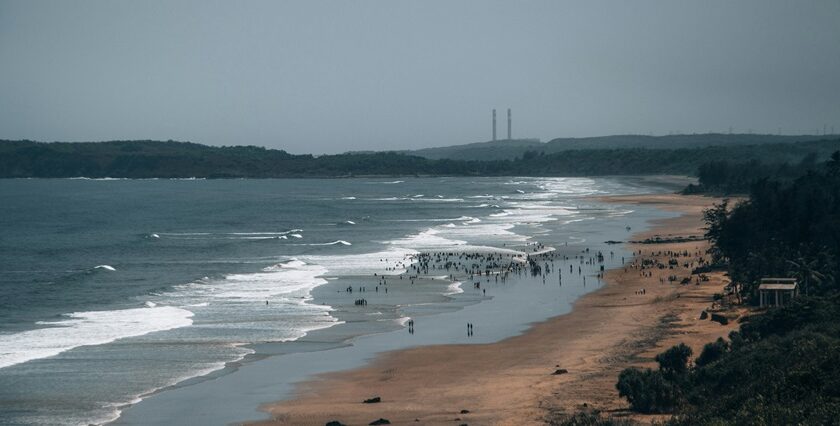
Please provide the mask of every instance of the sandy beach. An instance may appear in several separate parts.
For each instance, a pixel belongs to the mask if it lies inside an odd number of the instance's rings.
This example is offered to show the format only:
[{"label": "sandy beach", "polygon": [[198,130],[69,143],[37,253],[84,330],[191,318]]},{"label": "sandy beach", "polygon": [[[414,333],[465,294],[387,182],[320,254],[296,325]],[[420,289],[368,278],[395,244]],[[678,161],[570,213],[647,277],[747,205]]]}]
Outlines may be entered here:
[{"label": "sandy beach", "polygon": [[[583,409],[594,409],[614,415],[627,415],[626,402],[619,398],[614,387],[618,373],[628,366],[654,366],[653,357],[664,349],[680,342],[688,343],[698,355],[702,345],[728,333],[738,326],[734,321],[726,325],[699,318],[701,312],[712,305],[714,296],[729,281],[720,273],[712,273],[702,285],[659,282],[669,275],[688,277],[691,270],[680,265],[672,269],[650,269],[652,277],[645,277],[633,267],[606,272],[604,288],[578,299],[572,312],[535,325],[524,334],[491,344],[426,346],[382,354],[365,368],[325,375],[299,385],[294,399],[264,406],[273,419],[259,424],[305,424],[322,425],[335,419],[347,425],[366,424],[383,417],[395,424],[413,423],[422,424],[500,424],[507,425],[544,424],[552,418]],[[679,212],[681,216],[655,222],[650,230],[633,236],[635,242],[654,237],[681,237],[702,235],[702,210],[717,200],[711,198],[673,195],[605,197],[604,201],[644,204]],[[649,259],[654,258],[667,264],[668,256],[650,254],[669,251],[705,252],[706,241],[630,245],[631,249]],[[381,403],[366,404],[361,401],[378,396]],[[633,415],[635,420],[648,421],[656,419]],[[566,374],[552,374],[559,369],[567,370]]]}]

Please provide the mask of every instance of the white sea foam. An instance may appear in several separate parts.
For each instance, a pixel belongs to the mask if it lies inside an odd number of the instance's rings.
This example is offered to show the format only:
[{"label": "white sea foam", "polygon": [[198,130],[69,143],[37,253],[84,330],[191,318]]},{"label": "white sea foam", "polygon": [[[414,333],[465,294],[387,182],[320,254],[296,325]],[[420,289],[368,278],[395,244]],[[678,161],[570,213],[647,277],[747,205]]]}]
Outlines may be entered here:
[{"label": "white sea foam", "polygon": [[468,216],[461,216],[456,218],[439,218],[417,219],[392,219],[386,221],[397,222],[446,222],[463,221],[467,221],[475,218]]},{"label": "white sea foam", "polygon": [[540,223],[554,221],[561,217],[575,216],[578,212],[575,208],[566,206],[558,205],[550,201],[532,201],[514,201],[510,202],[510,207],[499,213],[491,214],[490,217],[500,218],[504,217],[506,221],[519,224],[530,223]]},{"label": "white sea foam", "polygon": [[575,223],[593,219],[595,218],[589,217],[583,217],[585,218],[580,218],[564,220],[562,223],[565,225],[572,224],[570,223]]},{"label": "white sea foam", "polygon": [[291,231],[278,232],[230,233],[221,233],[217,234],[205,233],[164,233],[158,234],[168,239],[191,240],[241,240],[246,241],[251,240],[255,241],[264,240],[286,240],[290,237],[297,238],[303,238],[302,234],[298,233],[290,233],[296,231],[300,232],[300,230],[293,230]]},{"label": "white sea foam", "polygon": [[433,203],[440,202],[444,203],[447,202],[462,202],[465,200],[461,198],[426,198],[422,195],[416,195],[409,197],[392,197],[374,198],[371,200],[378,201],[401,201],[424,202],[429,202]]},{"label": "white sea foam", "polygon": [[[327,283],[320,276],[326,273],[326,269],[318,265],[310,265],[297,259],[286,263],[281,263],[268,267],[257,273],[237,274],[226,275],[222,280],[208,281],[202,280],[198,282],[176,287],[176,292],[167,294],[167,298],[174,298],[180,302],[196,304],[205,303],[209,300],[225,302],[261,302],[276,296],[293,295],[305,297],[312,288]],[[187,300],[178,300],[183,298]]]},{"label": "white sea foam", "polygon": [[544,178],[535,181],[534,184],[541,189],[549,193],[560,194],[567,196],[571,195],[576,196],[588,196],[607,193],[600,189],[598,184],[595,180],[587,178]]},{"label": "white sea foam", "polygon": [[368,253],[341,255],[324,255],[300,256],[299,258],[307,263],[322,265],[330,275],[371,275],[375,273],[382,275],[397,275],[405,272],[407,267],[414,262],[414,256],[419,253],[415,250],[396,247],[392,247],[383,251]]},{"label": "white sea foam", "polygon": [[451,295],[463,293],[465,291],[461,288],[462,282],[453,282],[448,286],[446,291],[443,295]]},{"label": "white sea foam", "polygon": [[279,239],[287,239],[285,237],[291,234],[299,235],[304,231],[301,229],[292,229],[284,231],[274,231],[236,232],[220,233],[198,232],[159,232],[151,234],[152,238],[187,239],[216,239],[235,240],[239,239],[244,240]]},{"label": "white sea foam", "polygon": [[102,264],[104,265],[99,265],[94,267],[94,269],[98,269],[110,271],[115,271],[117,270],[113,267],[109,265],[106,265]]},{"label": "white sea foam", "polygon": [[193,328],[183,332],[187,334],[201,333],[191,329],[212,329],[217,341],[241,342],[264,341],[291,341],[303,337],[310,331],[335,325],[340,323],[328,313],[332,310],[331,306],[310,304],[312,289],[328,282],[323,276],[328,270],[320,265],[307,263],[297,258],[267,267],[256,273],[230,274],[220,279],[204,279],[188,284],[176,286],[171,291],[161,295],[159,299],[182,306],[206,307],[199,311]]},{"label": "white sea foam", "polygon": [[187,310],[170,306],[161,306],[105,311],[76,312],[65,315],[66,319],[55,321],[41,321],[36,324],[47,327],[16,333],[0,335],[0,368],[6,367],[32,360],[54,356],[77,347],[104,344],[120,339],[144,335],[149,333],[183,327],[191,325],[193,313]]},{"label": "white sea foam", "polygon": [[291,244],[289,245],[302,246],[320,246],[341,245],[350,246],[353,244],[349,242],[344,240],[338,240],[333,242],[321,243],[297,244]]},{"label": "white sea foam", "polygon": [[236,232],[230,233],[227,235],[284,235],[292,233],[302,232],[302,229],[292,229],[286,231],[264,232]]},{"label": "white sea foam", "polygon": [[129,180],[129,178],[120,178],[104,177],[100,178],[80,177],[72,177],[66,179],[73,180],[79,180],[100,181],[114,181],[125,180]]},{"label": "white sea foam", "polygon": [[440,202],[462,202],[465,200],[461,198],[416,198],[411,200],[421,202],[433,202],[431,203]]},{"label": "white sea foam", "polygon": [[438,249],[463,245],[467,244],[466,241],[450,239],[440,235],[441,230],[433,228],[398,239],[388,241],[389,244],[405,247],[409,247],[420,250],[427,249]]},{"label": "white sea foam", "polygon": [[341,197],[342,200],[356,200],[356,197],[352,196],[349,196],[345,197]]},{"label": "white sea foam", "polygon": [[249,236],[227,237],[223,239],[234,240],[262,240],[283,239],[287,239],[285,235],[282,235],[278,236]]},{"label": "white sea foam", "polygon": [[449,239],[456,240],[466,240],[474,243],[495,244],[502,242],[510,243],[526,241],[529,237],[515,233],[511,230],[515,225],[511,223],[501,222],[497,223],[484,222],[476,224],[467,224],[451,228],[441,229],[439,233]]}]

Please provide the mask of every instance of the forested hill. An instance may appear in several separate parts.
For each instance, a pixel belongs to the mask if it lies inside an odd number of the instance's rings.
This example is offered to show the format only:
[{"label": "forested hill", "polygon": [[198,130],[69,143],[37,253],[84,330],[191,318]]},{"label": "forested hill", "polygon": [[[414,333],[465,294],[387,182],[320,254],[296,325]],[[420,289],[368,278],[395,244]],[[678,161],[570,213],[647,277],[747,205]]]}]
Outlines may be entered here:
[{"label": "forested hill", "polygon": [[[632,148],[665,149],[696,148],[715,146],[757,145],[802,142],[824,139],[825,137],[813,135],[786,135],[705,133],[707,134],[683,134],[659,136],[635,135],[621,135],[575,138],[557,138],[545,143],[541,142],[537,139],[525,139],[501,140],[415,150],[406,153],[432,159],[481,160],[486,161],[501,160],[520,157],[527,151],[534,151],[549,154],[572,150],[605,149],[628,149]],[[836,134],[830,138],[837,139]]]},{"label": "forested hill", "polygon": [[840,139],[809,142],[674,149],[607,149],[573,150],[549,154],[528,150],[520,157],[507,160],[485,161],[463,160],[432,160],[421,157],[389,152],[329,155],[319,156],[290,154],[284,151],[251,146],[214,147],[191,143],[167,141],[120,141],[89,143],[45,143],[29,141],[0,141],[0,178],[19,178],[36,177],[55,178],[78,177],[173,178],[198,177],[212,178],[333,177],[364,176],[458,175],[463,176],[585,176],[606,175],[695,174],[701,164],[732,159],[749,160],[753,159],[767,163],[797,163],[810,154],[818,160],[823,160],[840,147]]},{"label": "forested hill", "polygon": [[527,151],[533,151],[540,152],[544,151],[546,144],[536,139],[516,139],[512,140],[505,140],[480,142],[442,147],[427,148],[411,151],[403,151],[408,155],[414,155],[430,159],[480,160],[485,161],[502,160],[520,157]]}]

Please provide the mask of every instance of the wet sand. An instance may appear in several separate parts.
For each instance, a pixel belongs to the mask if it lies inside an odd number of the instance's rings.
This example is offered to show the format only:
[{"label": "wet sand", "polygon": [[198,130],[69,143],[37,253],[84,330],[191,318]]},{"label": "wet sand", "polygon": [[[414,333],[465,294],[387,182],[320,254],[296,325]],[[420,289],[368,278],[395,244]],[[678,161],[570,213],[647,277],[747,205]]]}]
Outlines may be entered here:
[{"label": "wet sand", "polygon": [[[659,278],[673,275],[687,277],[691,271],[678,265],[675,269],[653,270],[653,277],[644,277],[634,268],[607,271],[604,288],[579,298],[572,312],[535,325],[522,335],[487,344],[425,346],[381,354],[366,367],[325,375],[298,385],[294,399],[264,406],[273,419],[259,424],[303,424],[322,425],[334,419],[349,425],[366,424],[384,417],[394,424],[497,424],[512,425],[543,424],[554,415],[592,408],[617,415],[626,415],[626,403],[618,397],[614,387],[618,373],[628,366],[654,366],[653,355],[678,342],[689,344],[698,355],[703,345],[738,327],[734,321],[726,326],[699,318],[701,311],[711,305],[713,293],[721,292],[727,280],[721,273],[710,274],[710,280],[701,284],[660,283]],[[632,236],[636,241],[652,237],[682,237],[702,234],[702,210],[717,200],[705,197],[670,195],[605,197],[601,200],[649,205],[682,213],[680,217],[656,221],[648,232]],[[629,244],[631,251],[642,251],[649,260],[651,251],[705,251],[706,241],[656,244]],[[381,403],[366,404],[361,401],[376,396],[381,397]],[[553,375],[556,369],[566,369],[567,374]],[[655,419],[635,416],[636,420],[646,421]],[[645,295],[636,294],[641,287],[645,289]],[[667,256],[656,257],[667,264]]]}]

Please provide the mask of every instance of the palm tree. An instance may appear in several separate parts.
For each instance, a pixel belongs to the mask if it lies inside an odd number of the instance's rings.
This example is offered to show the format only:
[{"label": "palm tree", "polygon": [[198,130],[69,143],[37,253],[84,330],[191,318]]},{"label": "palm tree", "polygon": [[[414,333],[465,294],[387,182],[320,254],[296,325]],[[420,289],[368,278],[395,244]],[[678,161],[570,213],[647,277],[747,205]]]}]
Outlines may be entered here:
[{"label": "palm tree", "polygon": [[796,261],[790,260],[785,261],[792,267],[792,273],[803,285],[804,291],[807,296],[811,281],[818,285],[822,284],[826,280],[827,276],[816,269],[819,265],[817,259],[813,259],[809,260],[805,257],[799,256]]}]

